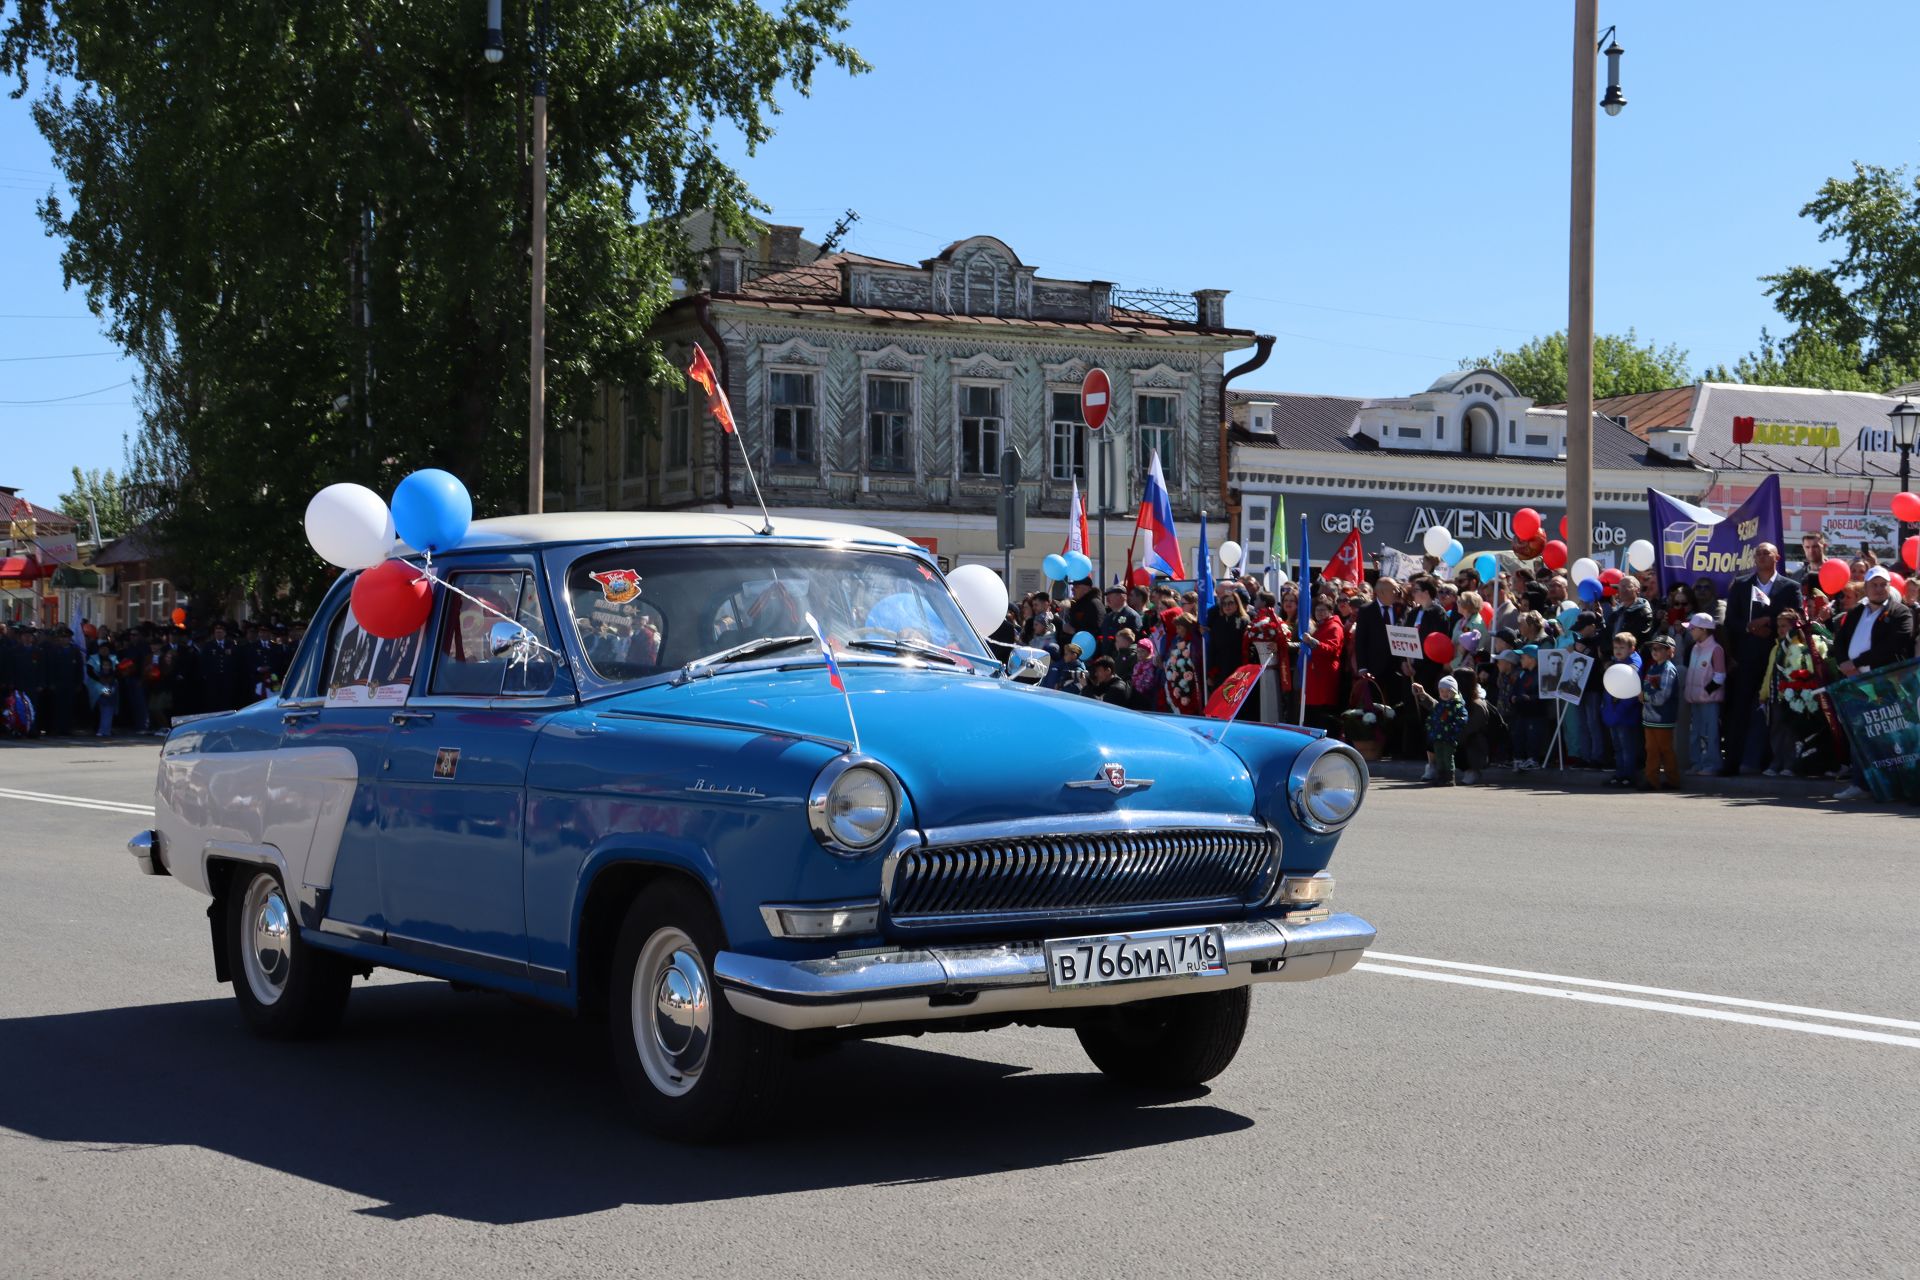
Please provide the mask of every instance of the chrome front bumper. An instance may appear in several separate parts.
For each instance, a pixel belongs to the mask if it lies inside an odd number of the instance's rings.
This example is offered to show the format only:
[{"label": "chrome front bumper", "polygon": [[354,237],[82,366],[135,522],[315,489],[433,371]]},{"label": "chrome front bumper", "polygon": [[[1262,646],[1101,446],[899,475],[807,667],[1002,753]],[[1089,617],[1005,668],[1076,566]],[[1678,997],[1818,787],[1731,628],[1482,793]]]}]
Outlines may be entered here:
[{"label": "chrome front bumper", "polygon": [[1223,924],[1228,973],[1055,990],[1049,985],[1043,944],[1036,942],[988,946],[955,946],[873,952],[796,963],[724,951],[716,957],[713,970],[733,1009],[744,1015],[791,1031],[932,1020],[1118,1004],[1266,982],[1311,980],[1347,972],[1358,962],[1377,936],[1371,924],[1353,915],[1337,914],[1304,924],[1273,917]]},{"label": "chrome front bumper", "polygon": [[127,849],[143,873],[149,875],[170,875],[169,871],[161,855],[158,832],[151,830],[144,830],[137,833],[127,841]]}]

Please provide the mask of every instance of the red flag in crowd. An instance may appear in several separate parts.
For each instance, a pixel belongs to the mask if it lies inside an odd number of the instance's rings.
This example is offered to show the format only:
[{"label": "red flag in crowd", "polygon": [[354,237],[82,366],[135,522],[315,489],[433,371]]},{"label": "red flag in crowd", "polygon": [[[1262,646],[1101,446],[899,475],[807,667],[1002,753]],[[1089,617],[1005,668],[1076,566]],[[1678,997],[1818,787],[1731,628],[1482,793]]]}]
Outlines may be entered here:
[{"label": "red flag in crowd", "polygon": [[724,390],[720,385],[714,368],[703,348],[696,343],[693,349],[693,357],[687,372],[689,377],[706,391],[708,408],[725,432],[733,434],[736,430],[728,399]]},{"label": "red flag in crowd", "polygon": [[1345,538],[1330,560],[1322,575],[1325,579],[1344,580],[1357,585],[1364,581],[1363,548],[1359,531],[1353,531]]}]

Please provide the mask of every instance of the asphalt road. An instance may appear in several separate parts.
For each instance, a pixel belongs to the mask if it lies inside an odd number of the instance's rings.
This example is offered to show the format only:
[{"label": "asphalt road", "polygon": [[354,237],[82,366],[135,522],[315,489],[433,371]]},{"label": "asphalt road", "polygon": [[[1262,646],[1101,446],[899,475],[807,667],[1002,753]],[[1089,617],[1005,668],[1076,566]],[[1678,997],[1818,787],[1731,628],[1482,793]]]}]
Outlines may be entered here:
[{"label": "asphalt road", "polygon": [[342,1036],[295,1048],[252,1041],[212,974],[202,902],[170,880],[139,877],[122,847],[138,816],[4,795],[24,791],[137,806],[150,801],[154,746],[0,748],[0,1275],[819,1276],[1895,1276],[1920,1272],[1920,816],[1725,798],[1378,787],[1336,861],[1337,904],[1378,924],[1378,951],[1359,971],[1325,982],[1260,989],[1249,1040],[1230,1073],[1188,1099],[1152,1102],[1105,1085],[1066,1032],[1018,1031],[857,1044],[807,1064],[788,1128],[746,1147],[690,1151],[640,1137],[620,1118],[597,1030],[517,1003],[396,975],[358,986]]}]

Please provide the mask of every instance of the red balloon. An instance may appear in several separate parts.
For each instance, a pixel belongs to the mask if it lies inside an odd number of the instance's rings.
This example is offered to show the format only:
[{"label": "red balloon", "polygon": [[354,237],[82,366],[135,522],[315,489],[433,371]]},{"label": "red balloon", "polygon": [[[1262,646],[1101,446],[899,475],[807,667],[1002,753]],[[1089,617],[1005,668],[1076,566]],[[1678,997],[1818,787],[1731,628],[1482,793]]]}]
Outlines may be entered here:
[{"label": "red balloon", "polygon": [[353,585],[350,600],[354,618],[366,632],[382,639],[398,639],[413,634],[426,624],[432,608],[431,583],[418,568],[402,560],[391,559],[363,572]]},{"label": "red balloon", "polygon": [[96,638],[98,633],[96,626],[91,622],[84,622],[81,628],[81,632],[84,638],[91,640]]},{"label": "red balloon", "polygon": [[175,607],[171,613],[171,619],[175,627],[184,627],[187,620],[187,614],[185,608]]},{"label": "red balloon", "polygon": [[1545,564],[1548,568],[1556,570],[1564,569],[1568,563],[1568,549],[1565,543],[1558,540],[1546,542],[1542,553]]},{"label": "red balloon", "polygon": [[1920,535],[1907,537],[1903,545],[1902,557],[1909,568],[1920,569]]},{"label": "red balloon", "polygon": [[1601,571],[1599,578],[1603,585],[1610,587],[1618,583],[1625,576],[1622,570],[1610,567]]},{"label": "red balloon", "polygon": [[1836,594],[1845,588],[1851,580],[1852,574],[1851,567],[1847,561],[1836,558],[1829,558],[1821,566],[1819,572],[1819,581],[1822,588],[1830,596]]},{"label": "red balloon", "polygon": [[1890,587],[1894,595],[1899,596],[1904,595],[1908,580],[1902,575],[1895,573],[1890,573],[1889,578]]},{"label": "red balloon", "polygon": [[1493,606],[1489,603],[1483,603],[1480,612],[1480,619],[1484,625],[1489,625],[1493,622],[1494,613]]},{"label": "red balloon", "polygon": [[1529,507],[1524,507],[1515,512],[1512,523],[1513,532],[1516,539],[1527,540],[1539,534],[1541,527],[1541,516],[1537,511]]},{"label": "red balloon", "polygon": [[1443,633],[1435,632],[1426,636],[1422,643],[1423,651],[1428,660],[1437,663],[1447,663],[1453,658],[1453,646],[1449,637]]},{"label": "red balloon", "polygon": [[1891,511],[1896,519],[1908,523],[1920,522],[1920,495],[1912,492],[1904,492],[1893,495],[1891,502]]},{"label": "red balloon", "polygon": [[1568,535],[1568,519],[1564,515],[1560,520],[1558,526],[1560,537],[1564,540]]}]

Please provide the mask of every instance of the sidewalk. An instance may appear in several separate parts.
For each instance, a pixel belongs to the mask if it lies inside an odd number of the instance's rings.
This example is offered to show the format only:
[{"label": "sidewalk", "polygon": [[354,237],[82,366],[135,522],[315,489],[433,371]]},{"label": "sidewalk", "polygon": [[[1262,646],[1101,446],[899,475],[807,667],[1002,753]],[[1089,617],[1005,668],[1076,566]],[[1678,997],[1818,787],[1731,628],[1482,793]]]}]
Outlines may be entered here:
[{"label": "sidewalk", "polygon": [[[1771,797],[1794,801],[1829,800],[1848,783],[1845,779],[1807,778],[1794,776],[1766,777],[1759,774],[1745,773],[1733,777],[1684,775],[1679,792],[1749,797]],[[1480,772],[1478,785],[1554,791],[1581,790],[1612,790],[1603,785],[1612,775],[1611,770],[1545,768],[1522,773],[1507,767],[1490,767]],[[1422,777],[1424,762],[1383,760],[1369,764],[1371,778],[1418,782]],[[1899,804],[1880,806],[1869,799],[1840,806],[1899,809]]]}]

